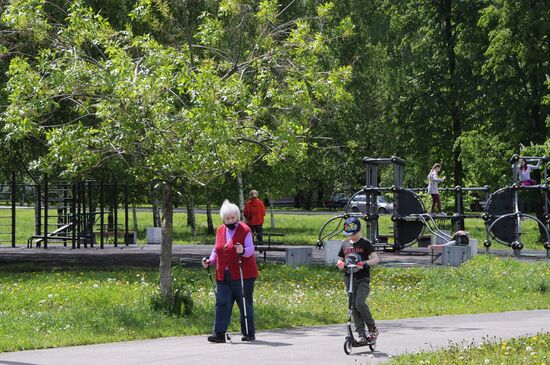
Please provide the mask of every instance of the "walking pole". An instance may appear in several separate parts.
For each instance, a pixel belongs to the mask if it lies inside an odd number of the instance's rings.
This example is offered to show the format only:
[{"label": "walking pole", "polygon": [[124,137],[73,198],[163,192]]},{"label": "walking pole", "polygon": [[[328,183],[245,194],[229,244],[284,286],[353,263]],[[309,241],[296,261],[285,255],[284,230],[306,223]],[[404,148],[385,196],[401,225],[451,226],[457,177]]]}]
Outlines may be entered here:
[{"label": "walking pole", "polygon": [[[210,266],[209,266],[205,269],[207,269],[209,279],[211,283],[213,292],[215,296],[216,297],[217,297],[217,293],[216,288],[213,282],[212,275],[210,270]],[[202,262],[206,262],[208,259],[208,257],[204,257],[202,260]]]},{"label": "walking pole", "polygon": [[249,336],[248,321],[246,305],[246,303],[244,295],[244,283],[242,267],[242,254],[243,253],[239,254],[239,263],[240,277],[242,293],[241,293],[244,315],[245,321],[246,337],[250,338]]}]

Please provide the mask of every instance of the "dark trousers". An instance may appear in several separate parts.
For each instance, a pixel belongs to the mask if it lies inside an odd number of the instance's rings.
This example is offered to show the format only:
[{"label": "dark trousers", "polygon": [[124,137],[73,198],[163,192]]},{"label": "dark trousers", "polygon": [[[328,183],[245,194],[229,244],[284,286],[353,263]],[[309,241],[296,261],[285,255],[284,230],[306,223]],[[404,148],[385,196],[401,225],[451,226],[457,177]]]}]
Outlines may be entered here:
[{"label": "dark trousers", "polygon": [[432,200],[431,214],[435,212],[436,205],[437,207],[438,212],[441,212],[442,208],[441,207],[441,200],[439,194],[431,194]]},{"label": "dark trousers", "polygon": [[263,226],[261,225],[251,225],[250,227],[256,239],[256,242],[259,243],[263,242]]},{"label": "dark trousers", "polygon": [[[364,278],[362,279],[354,279],[352,299],[353,309],[352,314],[357,333],[360,335],[365,335],[365,324],[370,332],[373,332],[376,328],[374,319],[366,302],[370,289],[369,278]],[[349,276],[345,276],[344,279],[346,287],[349,291],[350,280]]]},{"label": "dark trousers", "polygon": [[233,281],[228,270],[225,270],[225,281],[216,281],[217,294],[216,299],[214,332],[219,333],[226,333],[230,322],[234,302],[237,302],[240,312],[241,331],[244,336],[255,336],[253,298],[254,285],[255,279],[244,279],[244,297],[246,304],[246,308],[248,320],[248,334],[246,331],[244,311],[242,300],[242,291],[240,277]]}]

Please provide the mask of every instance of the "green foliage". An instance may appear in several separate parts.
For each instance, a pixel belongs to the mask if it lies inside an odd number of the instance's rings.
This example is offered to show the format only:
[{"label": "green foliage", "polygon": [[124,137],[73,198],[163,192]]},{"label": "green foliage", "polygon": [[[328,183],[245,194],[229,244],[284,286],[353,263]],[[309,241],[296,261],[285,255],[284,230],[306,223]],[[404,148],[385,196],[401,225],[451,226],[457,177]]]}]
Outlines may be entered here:
[{"label": "green foliage", "polygon": [[494,338],[486,338],[480,345],[474,342],[465,344],[454,344],[448,349],[431,352],[424,351],[420,353],[416,354],[398,356],[390,361],[390,364],[435,364],[439,365],[470,364],[516,364],[520,365],[542,364],[546,364],[550,356],[550,334],[546,332],[541,332],[532,336],[509,339],[505,340]]},{"label": "green foliage", "polygon": [[167,313],[168,314],[173,314],[177,316],[190,316],[193,311],[193,302],[192,295],[188,287],[184,285],[179,284],[174,286],[174,290],[173,297],[166,297],[158,290],[153,293],[150,298],[150,305],[153,310]]}]

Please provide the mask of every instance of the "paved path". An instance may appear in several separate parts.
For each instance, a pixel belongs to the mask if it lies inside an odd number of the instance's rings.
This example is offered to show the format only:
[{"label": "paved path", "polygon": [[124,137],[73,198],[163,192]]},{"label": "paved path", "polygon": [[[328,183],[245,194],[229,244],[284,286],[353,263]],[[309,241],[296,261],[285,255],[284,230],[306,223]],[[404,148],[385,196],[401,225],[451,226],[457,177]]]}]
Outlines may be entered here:
[{"label": "paved path", "polygon": [[219,344],[208,344],[204,336],[174,337],[170,338],[40,350],[0,354],[0,365],[112,365],[135,365],[230,364],[259,364],[264,365],[309,364],[373,364],[387,361],[391,356],[421,350],[430,350],[448,346],[449,342],[458,343],[465,341],[478,343],[488,338],[509,338],[550,330],[550,310],[541,310],[469,315],[446,316],[385,321],[378,321],[381,332],[376,351],[372,354],[367,347],[355,348],[353,353],[348,356],[343,353],[343,342],[345,335],[345,325],[340,325],[286,330],[264,331],[257,333],[258,340],[252,343],[242,343],[236,334],[233,338],[235,343]]}]

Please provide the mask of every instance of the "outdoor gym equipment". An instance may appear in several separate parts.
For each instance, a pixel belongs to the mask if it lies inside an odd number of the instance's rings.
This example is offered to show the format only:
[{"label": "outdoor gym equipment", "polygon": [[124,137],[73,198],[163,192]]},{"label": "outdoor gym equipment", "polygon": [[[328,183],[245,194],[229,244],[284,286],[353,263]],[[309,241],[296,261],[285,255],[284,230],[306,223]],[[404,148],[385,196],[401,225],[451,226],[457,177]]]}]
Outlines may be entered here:
[{"label": "outdoor gym equipment", "polygon": [[[490,195],[490,186],[478,187],[466,187],[458,186],[450,188],[440,188],[440,192],[449,192],[454,194],[455,206],[455,212],[448,216],[434,216],[427,214],[426,209],[418,192],[426,191],[426,188],[403,188],[405,160],[395,156],[390,158],[363,158],[366,165],[366,185],[352,195],[345,209],[345,213],[334,217],[328,220],[321,229],[317,245],[320,249],[324,243],[341,232],[343,228],[342,221],[351,216],[356,216],[366,222],[364,232],[364,236],[373,243],[375,247],[385,249],[389,248],[396,252],[400,251],[415,244],[423,235],[423,231],[428,231],[445,242],[449,242],[453,238],[450,234],[442,230],[437,223],[448,220],[455,230],[465,230],[465,219],[472,218],[481,218],[482,214],[466,214],[464,207],[464,195],[470,193]],[[393,194],[393,214],[391,218],[393,225],[393,245],[388,243],[388,235],[382,235],[379,231],[379,220],[377,196],[383,193]],[[384,166],[391,166],[393,176],[393,185],[385,187],[378,186],[379,169]],[[359,194],[364,194],[366,198],[366,207],[364,211],[356,212],[350,212],[350,204]]]},{"label": "outdoor gym equipment", "polygon": [[358,270],[358,266],[354,263],[349,262],[351,263],[347,263],[346,267],[350,274],[350,282],[348,292],[348,307],[347,330],[347,335],[345,339],[344,346],[344,350],[347,355],[351,354],[353,347],[358,347],[369,346],[371,351],[375,351],[376,347],[376,337],[368,337],[372,339],[365,342],[359,342],[355,340],[353,333],[351,320],[352,318],[354,306],[353,289],[353,274]]},{"label": "outdoor gym equipment", "polygon": [[[457,186],[453,188],[443,188],[439,191],[454,193],[455,201],[455,211],[453,215],[447,216],[437,216],[433,217],[427,213],[421,198],[416,192],[426,191],[423,189],[403,188],[405,160],[395,156],[389,158],[365,158],[366,170],[366,185],[360,190],[353,194],[345,208],[345,213],[329,219],[321,229],[317,245],[320,249],[326,241],[340,233],[342,229],[342,221],[351,216],[355,216],[366,221],[364,235],[378,248],[390,248],[397,252],[415,244],[425,230],[440,238],[446,243],[452,237],[439,228],[436,220],[448,220],[456,226],[455,230],[464,230],[464,221],[468,218],[481,218],[481,215],[465,214],[464,209],[464,194],[469,192],[484,193],[488,195],[490,190],[488,186],[480,187],[465,187]],[[394,211],[391,219],[393,223],[393,244],[389,245],[386,239],[387,235],[380,235],[378,222],[379,218],[377,200],[377,196],[383,193],[393,194],[393,205]],[[388,187],[378,187],[379,168],[386,165],[392,166],[393,174],[393,185]],[[366,208],[364,212],[349,212],[350,202],[360,194],[364,194],[366,198]],[[335,228],[330,224],[336,220],[340,220]],[[330,232],[324,233],[329,226],[333,228]]]},{"label": "outdoor gym equipment", "polygon": [[[550,225],[548,173],[548,162],[550,158],[545,156],[543,157],[529,156],[521,157],[514,154],[510,160],[512,164],[512,185],[507,187],[502,188],[490,195],[483,218],[486,224],[486,238],[484,245],[488,252],[493,240],[499,243],[512,248],[515,254],[519,256],[524,246],[522,240],[522,229],[521,225],[523,220],[531,220],[536,222],[540,232],[546,240],[543,244],[548,257],[550,258],[550,236],[549,229]],[[529,186],[522,186],[518,180],[519,163],[520,159],[524,159],[528,162],[543,162],[541,178],[541,184]],[[522,212],[520,197],[520,191],[540,192],[543,200],[543,221],[532,215]]]},{"label": "outdoor gym equipment", "polygon": [[[128,245],[133,242],[133,235],[129,231],[128,190],[127,185],[120,185],[115,181],[111,183],[107,183],[103,180],[98,181],[90,180],[73,183],[58,181],[50,181],[48,174],[43,174],[37,181],[34,187],[36,193],[35,204],[35,234],[29,237],[27,244],[29,248],[33,246],[47,248],[50,241],[62,242],[65,247],[69,241],[73,248],[80,248],[82,242],[85,248],[94,246],[96,233],[99,237],[100,248],[104,248],[105,238],[109,235],[113,236],[114,246],[118,246],[119,233],[124,232],[124,244]],[[124,218],[124,224],[121,228],[118,222],[119,196],[123,192]],[[112,216],[113,221],[106,224],[105,219],[107,215]],[[110,212],[105,210],[106,206],[110,206]],[[99,228],[99,232],[95,232],[96,226]],[[57,214],[51,215],[53,209]]]}]

